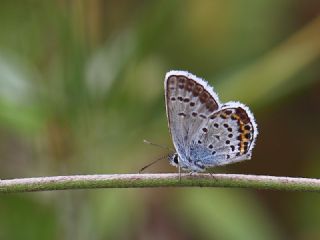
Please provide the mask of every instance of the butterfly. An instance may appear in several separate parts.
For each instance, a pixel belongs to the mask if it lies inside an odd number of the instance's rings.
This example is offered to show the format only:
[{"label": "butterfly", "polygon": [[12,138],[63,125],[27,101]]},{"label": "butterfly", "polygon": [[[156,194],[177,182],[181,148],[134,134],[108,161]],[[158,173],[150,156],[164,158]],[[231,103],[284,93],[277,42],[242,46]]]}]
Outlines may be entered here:
[{"label": "butterfly", "polygon": [[221,103],[213,88],[205,81],[186,71],[170,71],[166,74],[164,83],[166,110],[168,121],[168,126],[176,152],[167,156],[171,165],[178,167],[185,171],[194,172],[202,172],[209,168],[217,166],[225,165],[250,159],[258,133],[257,126],[254,116],[247,106],[239,102],[233,102]]}]

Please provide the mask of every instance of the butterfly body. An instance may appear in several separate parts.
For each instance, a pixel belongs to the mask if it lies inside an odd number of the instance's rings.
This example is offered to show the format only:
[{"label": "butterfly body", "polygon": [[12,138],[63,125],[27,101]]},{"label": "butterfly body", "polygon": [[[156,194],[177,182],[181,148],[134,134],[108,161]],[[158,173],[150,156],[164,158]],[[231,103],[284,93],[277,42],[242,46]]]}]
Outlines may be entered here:
[{"label": "butterfly body", "polygon": [[199,172],[204,171],[208,168],[237,162],[251,158],[251,154],[258,133],[256,124],[252,113],[244,104],[237,102],[230,102],[222,104],[211,86],[206,82],[190,73],[183,71],[171,71],[166,74],[165,81],[165,89],[166,109],[168,120],[169,129],[172,137],[174,146],[177,152],[169,157],[169,162],[173,165],[181,168],[186,171]]}]

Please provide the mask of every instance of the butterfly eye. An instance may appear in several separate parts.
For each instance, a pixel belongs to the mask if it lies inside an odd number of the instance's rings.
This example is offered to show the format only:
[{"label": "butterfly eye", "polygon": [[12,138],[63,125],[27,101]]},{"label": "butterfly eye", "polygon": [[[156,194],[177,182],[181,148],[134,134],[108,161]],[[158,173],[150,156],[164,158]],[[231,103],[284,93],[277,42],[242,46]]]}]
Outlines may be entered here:
[{"label": "butterfly eye", "polygon": [[173,160],[175,164],[178,164],[178,156],[179,155],[175,154]]}]

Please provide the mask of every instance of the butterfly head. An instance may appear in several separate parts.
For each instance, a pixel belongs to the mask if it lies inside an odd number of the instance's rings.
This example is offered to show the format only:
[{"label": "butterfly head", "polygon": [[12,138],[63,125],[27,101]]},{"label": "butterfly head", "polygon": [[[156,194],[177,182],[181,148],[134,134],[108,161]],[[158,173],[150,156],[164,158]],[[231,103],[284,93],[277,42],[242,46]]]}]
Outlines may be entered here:
[{"label": "butterfly head", "polygon": [[174,166],[177,167],[179,166],[179,157],[177,153],[171,153],[173,154],[169,154],[168,157],[169,163]]}]

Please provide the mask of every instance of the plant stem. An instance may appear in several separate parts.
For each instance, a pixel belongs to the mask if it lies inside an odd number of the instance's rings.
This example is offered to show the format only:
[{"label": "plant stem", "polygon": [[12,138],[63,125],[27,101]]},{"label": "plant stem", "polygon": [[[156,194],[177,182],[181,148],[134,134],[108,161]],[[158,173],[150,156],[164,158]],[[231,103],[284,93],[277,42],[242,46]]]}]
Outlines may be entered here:
[{"label": "plant stem", "polygon": [[43,191],[77,189],[112,188],[135,188],[158,187],[230,187],[273,190],[296,191],[307,191],[320,192],[320,179],[283,177],[251,175],[231,174],[181,174],[181,179],[179,179],[179,174],[110,174],[108,175],[85,175],[63,176],[41,177],[4,180],[0,180],[0,193],[9,193],[26,192]]}]

